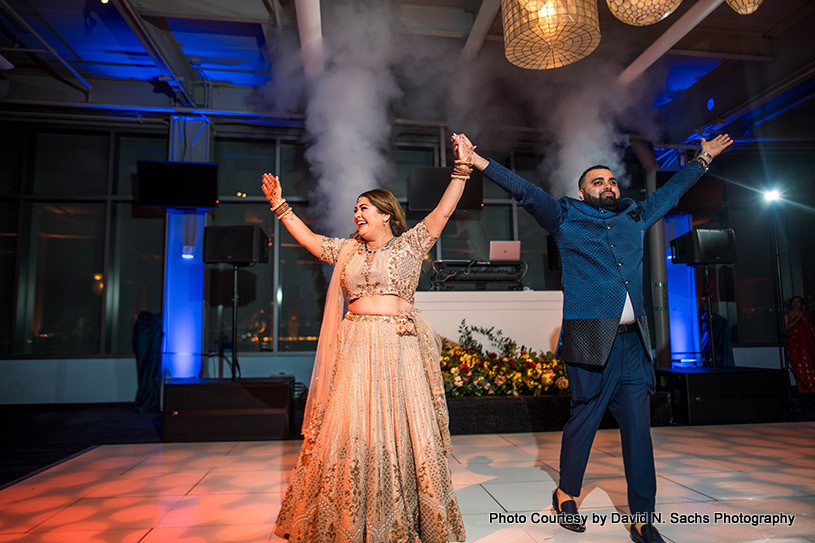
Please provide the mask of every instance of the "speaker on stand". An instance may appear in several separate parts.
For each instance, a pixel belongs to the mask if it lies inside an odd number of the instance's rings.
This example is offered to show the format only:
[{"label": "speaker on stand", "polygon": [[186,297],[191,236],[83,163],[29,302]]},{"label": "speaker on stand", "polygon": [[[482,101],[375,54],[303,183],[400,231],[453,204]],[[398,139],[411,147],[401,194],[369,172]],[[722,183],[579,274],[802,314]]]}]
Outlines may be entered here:
[{"label": "speaker on stand", "polygon": [[224,263],[233,265],[232,325],[232,348],[231,375],[233,382],[240,374],[240,367],[238,359],[237,327],[238,283],[238,268],[268,262],[268,253],[269,239],[258,225],[241,226],[209,226],[204,229],[204,252],[203,261],[208,264],[217,264]]},{"label": "speaker on stand", "polygon": [[705,281],[703,295],[706,307],[710,354],[711,358],[711,369],[716,370],[716,360],[715,343],[713,339],[713,323],[710,287],[709,266],[713,264],[731,264],[736,262],[735,235],[732,229],[715,230],[711,229],[695,229],[674,239],[670,243],[671,247],[672,259],[675,264],[685,264],[691,266],[703,265]]}]

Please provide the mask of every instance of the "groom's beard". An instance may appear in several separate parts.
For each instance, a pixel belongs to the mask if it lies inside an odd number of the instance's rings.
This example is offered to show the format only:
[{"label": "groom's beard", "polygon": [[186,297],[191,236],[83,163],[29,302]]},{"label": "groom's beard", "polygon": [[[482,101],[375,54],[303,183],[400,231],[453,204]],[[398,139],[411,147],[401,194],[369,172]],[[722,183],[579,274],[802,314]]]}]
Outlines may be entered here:
[{"label": "groom's beard", "polygon": [[603,208],[613,212],[618,210],[620,199],[617,195],[608,195],[597,198],[585,193],[584,194],[584,201],[597,208]]}]

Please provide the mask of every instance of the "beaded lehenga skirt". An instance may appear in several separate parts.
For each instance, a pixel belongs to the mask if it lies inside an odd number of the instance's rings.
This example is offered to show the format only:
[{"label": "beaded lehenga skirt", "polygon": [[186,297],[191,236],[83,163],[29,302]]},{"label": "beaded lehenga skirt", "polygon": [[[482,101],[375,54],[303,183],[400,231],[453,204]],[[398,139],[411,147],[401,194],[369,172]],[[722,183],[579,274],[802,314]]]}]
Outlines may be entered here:
[{"label": "beaded lehenga skirt", "polygon": [[306,440],[301,450],[278,517],[275,533],[294,542],[377,543],[438,543],[464,540],[464,527],[452,485],[443,436],[440,431],[419,343],[423,338],[412,329],[414,321],[400,317],[360,315],[349,313],[340,325],[337,364],[320,430],[314,442]]}]

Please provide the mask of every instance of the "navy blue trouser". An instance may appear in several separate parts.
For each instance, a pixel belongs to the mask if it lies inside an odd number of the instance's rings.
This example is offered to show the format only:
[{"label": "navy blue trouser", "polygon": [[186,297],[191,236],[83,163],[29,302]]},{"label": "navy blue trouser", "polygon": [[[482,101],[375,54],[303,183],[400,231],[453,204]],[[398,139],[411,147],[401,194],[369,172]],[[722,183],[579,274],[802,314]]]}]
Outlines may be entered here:
[{"label": "navy blue trouser", "polygon": [[650,432],[650,398],[654,390],[655,379],[652,366],[646,355],[638,333],[632,332],[617,335],[606,365],[595,369],[567,364],[567,368],[572,396],[570,418],[563,430],[560,464],[560,488],[569,495],[579,496],[586,467],[595,435],[607,407],[619,422],[629,505],[632,514],[653,513],[655,506],[656,485],[652,443]]}]

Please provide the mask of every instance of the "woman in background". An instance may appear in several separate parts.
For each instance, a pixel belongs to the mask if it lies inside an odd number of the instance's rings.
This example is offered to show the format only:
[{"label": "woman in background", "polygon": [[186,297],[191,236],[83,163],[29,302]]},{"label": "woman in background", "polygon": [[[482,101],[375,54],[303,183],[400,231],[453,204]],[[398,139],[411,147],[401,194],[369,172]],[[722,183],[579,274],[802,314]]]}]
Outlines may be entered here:
[{"label": "woman in background", "polygon": [[786,333],[786,340],[788,357],[796,379],[798,390],[803,393],[811,393],[815,392],[815,328],[812,317],[806,310],[804,306],[804,299],[800,296],[794,296],[789,303],[790,309],[785,313],[784,318]]},{"label": "woman in background", "polygon": [[[353,217],[356,228],[350,239],[331,238],[313,233],[292,211],[281,195],[280,180],[270,174],[263,175],[263,190],[273,210],[298,243],[320,259],[335,266],[327,298],[304,419],[304,441],[277,520],[275,534],[292,542],[394,543],[437,543],[465,540],[463,523],[452,485],[447,456],[451,448],[444,391],[439,365],[439,338],[412,306],[423,260],[454,211],[472,169],[469,163],[457,159],[450,183],[436,208],[411,230],[406,228],[404,212],[393,194],[381,188],[368,191],[358,196]],[[456,158],[459,135],[451,137]],[[349,305],[343,319],[343,293]]]}]

